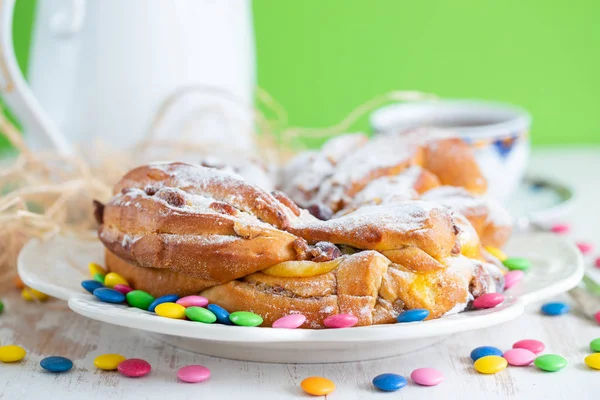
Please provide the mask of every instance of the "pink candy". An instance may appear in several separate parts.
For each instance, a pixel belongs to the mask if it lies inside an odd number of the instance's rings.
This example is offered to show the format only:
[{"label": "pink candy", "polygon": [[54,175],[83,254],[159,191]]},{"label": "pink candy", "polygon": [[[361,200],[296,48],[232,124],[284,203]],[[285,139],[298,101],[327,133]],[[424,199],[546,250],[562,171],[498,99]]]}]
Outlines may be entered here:
[{"label": "pink candy", "polygon": [[438,370],[431,368],[420,368],[413,371],[410,376],[413,381],[418,384],[424,386],[435,386],[439,384],[444,380],[444,376],[442,372]]},{"label": "pink candy", "polygon": [[337,315],[332,315],[324,319],[323,324],[328,328],[345,328],[354,326],[358,322],[358,318],[356,316],[349,314],[335,314]]},{"label": "pink candy", "polygon": [[536,354],[540,353],[545,349],[545,345],[540,341],[531,339],[526,339],[528,340],[522,340],[517,342],[512,345],[513,349],[521,348],[522,349],[526,349]]},{"label": "pink candy", "polygon": [[120,363],[117,368],[120,373],[125,376],[135,378],[141,377],[146,375],[151,372],[151,365],[147,361],[133,358],[134,359],[128,359]]},{"label": "pink candy", "polygon": [[274,328],[295,329],[299,327],[306,321],[306,317],[301,314],[291,314],[280,318],[273,322],[272,327]]},{"label": "pink candy", "polygon": [[182,381],[188,383],[197,383],[205,381],[210,378],[211,373],[209,369],[203,366],[199,365],[189,365],[178,370],[177,377]]},{"label": "pink candy", "polygon": [[122,284],[118,284],[114,286],[113,289],[125,295],[133,290],[132,288],[126,285]]},{"label": "pink candy", "polygon": [[524,274],[524,272],[520,270],[514,270],[506,273],[504,277],[505,282],[505,286],[504,289],[507,290],[509,289],[519,282],[523,278]]},{"label": "pink candy", "polygon": [[599,311],[595,313],[594,316],[595,319],[598,324],[600,324],[600,311]]},{"label": "pink candy", "polygon": [[185,307],[190,307],[194,306],[201,307],[205,307],[208,305],[209,301],[205,297],[194,295],[190,295],[192,296],[187,296],[180,299],[176,301],[176,303]]},{"label": "pink candy", "polygon": [[600,268],[600,257],[598,257],[595,261],[595,267]]},{"label": "pink candy", "polygon": [[480,296],[474,300],[472,304],[474,308],[479,309],[484,309],[491,308],[495,307],[504,301],[504,296],[500,293],[487,293]]},{"label": "pink candy", "polygon": [[587,255],[588,254],[593,250],[593,246],[591,243],[583,242],[577,242],[576,244],[579,249],[583,255]]},{"label": "pink candy", "polygon": [[569,232],[570,230],[570,225],[569,225],[565,223],[558,223],[556,224],[555,224],[549,229],[553,232],[559,234],[565,234]]},{"label": "pink candy", "polygon": [[524,348],[514,348],[504,353],[502,357],[511,365],[516,366],[525,366],[530,364],[536,359],[536,354],[529,350]]}]

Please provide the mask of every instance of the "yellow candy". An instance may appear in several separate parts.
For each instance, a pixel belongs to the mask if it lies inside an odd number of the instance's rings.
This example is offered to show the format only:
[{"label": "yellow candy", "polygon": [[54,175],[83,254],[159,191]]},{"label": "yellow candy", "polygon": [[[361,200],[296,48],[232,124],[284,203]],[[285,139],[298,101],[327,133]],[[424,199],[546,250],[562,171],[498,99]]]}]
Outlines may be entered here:
[{"label": "yellow candy", "polygon": [[118,365],[127,359],[123,356],[118,354],[104,354],[96,357],[94,361],[94,365],[99,369],[109,371],[117,370]]},{"label": "yellow candy", "polygon": [[88,264],[88,267],[90,275],[91,276],[93,277],[98,273],[102,275],[106,275],[107,273],[107,271],[101,266],[95,263],[92,262]]},{"label": "yellow candy", "polygon": [[166,302],[158,305],[155,309],[155,313],[160,316],[168,318],[177,319],[185,319],[185,307],[181,305],[174,303],[170,302]]},{"label": "yellow candy", "polygon": [[309,261],[289,261],[278,264],[261,271],[264,274],[277,277],[311,277],[321,275],[329,272],[337,268],[341,261],[341,257],[331,261],[318,263]]},{"label": "yellow candy", "polygon": [[600,353],[593,353],[595,354],[588,355],[585,359],[585,363],[591,368],[598,370],[600,370]]},{"label": "yellow candy", "polygon": [[507,360],[499,356],[491,355],[482,357],[476,360],[474,364],[474,368],[480,373],[485,374],[494,374],[503,370],[507,367]]},{"label": "yellow candy", "polygon": [[18,346],[14,345],[8,345],[0,347],[0,361],[6,363],[10,363],[17,362],[23,359],[26,355],[26,351],[22,348]]},{"label": "yellow candy", "polygon": [[43,302],[47,301],[49,298],[49,296],[43,293],[31,288],[26,287],[26,288],[22,290],[21,295],[24,300],[34,302],[34,301]]},{"label": "yellow candy", "polygon": [[104,285],[109,288],[112,288],[118,284],[129,286],[129,283],[120,275],[116,273],[112,272],[106,274],[105,278]]},{"label": "yellow candy", "polygon": [[503,251],[498,248],[490,246],[486,246],[485,249],[488,252],[495,257],[501,261],[503,261],[507,259],[507,257]]},{"label": "yellow candy", "polygon": [[301,388],[307,393],[314,396],[324,396],[331,393],[335,390],[335,384],[331,380],[321,377],[313,376],[305,379],[301,382]]}]

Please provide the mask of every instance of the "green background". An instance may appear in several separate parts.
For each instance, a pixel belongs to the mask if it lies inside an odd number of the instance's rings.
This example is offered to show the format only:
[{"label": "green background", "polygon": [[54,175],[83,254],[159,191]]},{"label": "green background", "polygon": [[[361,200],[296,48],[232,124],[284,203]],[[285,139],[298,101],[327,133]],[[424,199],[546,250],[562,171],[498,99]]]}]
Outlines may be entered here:
[{"label": "green background", "polygon": [[[275,97],[288,111],[292,125],[320,127],[335,123],[356,106],[378,94],[397,89],[421,90],[447,97],[479,98],[511,102],[527,108],[534,116],[533,144],[577,144],[600,143],[600,0],[547,1],[543,0],[253,0],[258,64],[258,83]],[[20,64],[25,67],[35,0],[18,0],[15,13],[14,38]],[[354,128],[361,129],[367,126],[364,119]]]}]

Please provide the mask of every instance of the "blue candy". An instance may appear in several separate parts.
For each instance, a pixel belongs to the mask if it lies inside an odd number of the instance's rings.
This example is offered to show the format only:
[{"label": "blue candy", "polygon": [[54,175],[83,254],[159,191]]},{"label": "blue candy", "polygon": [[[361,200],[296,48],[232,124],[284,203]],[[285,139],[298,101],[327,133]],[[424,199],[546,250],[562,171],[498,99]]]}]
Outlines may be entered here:
[{"label": "blue candy", "polygon": [[422,321],[429,316],[429,311],[425,309],[413,309],[405,311],[398,315],[397,320],[398,323],[411,322]]},{"label": "blue candy", "polygon": [[212,312],[217,318],[217,322],[221,324],[229,325],[233,325],[229,318],[229,312],[223,308],[215,304],[208,304],[206,308]]},{"label": "blue candy", "polygon": [[87,291],[93,294],[94,290],[104,287],[102,283],[95,280],[86,280],[81,282],[82,287]]},{"label": "blue candy", "polygon": [[471,352],[470,356],[473,361],[477,361],[480,358],[493,355],[496,356],[502,356],[503,352],[499,349],[495,347],[489,346],[482,346],[476,348]]},{"label": "blue candy", "polygon": [[547,303],[545,304],[541,307],[541,312],[544,314],[552,316],[562,315],[570,311],[570,307],[568,304],[560,302],[555,302],[551,303]]},{"label": "blue candy", "polygon": [[148,311],[153,312],[155,312],[155,308],[159,305],[163,303],[172,302],[176,302],[179,298],[179,296],[174,294],[170,294],[158,298],[153,301],[150,305],[148,309]]},{"label": "blue candy", "polygon": [[47,371],[57,373],[66,372],[72,369],[73,365],[73,362],[67,358],[59,356],[52,356],[43,359],[40,363],[41,367]]},{"label": "blue candy", "polygon": [[401,389],[407,385],[407,380],[403,376],[391,373],[385,373],[375,377],[372,382],[374,386],[378,389],[382,391],[388,392],[392,392]]},{"label": "blue candy", "polygon": [[93,293],[100,301],[108,303],[113,303],[117,304],[125,301],[125,295],[113,289],[101,287],[102,288],[95,289]]}]

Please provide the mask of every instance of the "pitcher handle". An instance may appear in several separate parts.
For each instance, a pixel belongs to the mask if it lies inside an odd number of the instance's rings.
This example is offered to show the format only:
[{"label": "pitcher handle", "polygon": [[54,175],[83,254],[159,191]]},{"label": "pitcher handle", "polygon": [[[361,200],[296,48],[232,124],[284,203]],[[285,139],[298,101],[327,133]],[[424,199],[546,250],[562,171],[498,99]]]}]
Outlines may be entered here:
[{"label": "pitcher handle", "polygon": [[0,93],[3,99],[26,127],[30,134],[43,136],[42,140],[49,143],[62,155],[70,155],[74,149],[64,135],[47,115],[33,94],[26,82],[18,66],[13,46],[12,35],[12,23],[15,0],[3,0],[0,5]]}]

